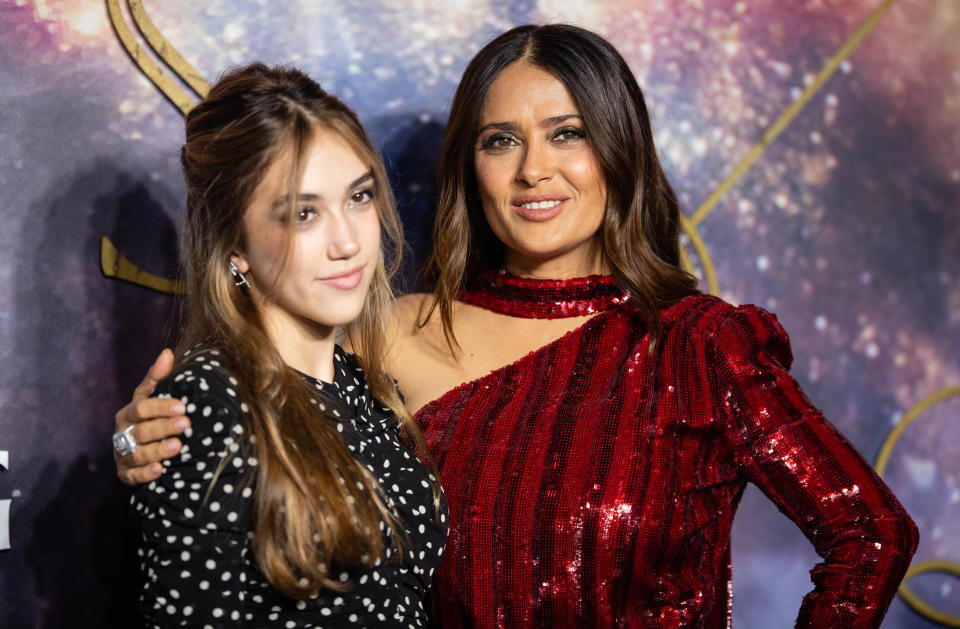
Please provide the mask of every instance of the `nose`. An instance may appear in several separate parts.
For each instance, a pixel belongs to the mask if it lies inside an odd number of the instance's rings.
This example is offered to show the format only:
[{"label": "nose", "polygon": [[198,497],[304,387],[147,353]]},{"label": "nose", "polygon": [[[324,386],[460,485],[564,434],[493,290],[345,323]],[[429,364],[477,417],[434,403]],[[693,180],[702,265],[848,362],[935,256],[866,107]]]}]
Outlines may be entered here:
[{"label": "nose", "polygon": [[361,248],[354,227],[347,216],[342,213],[336,213],[335,217],[329,222],[328,245],[328,254],[331,259],[348,259],[358,254]]},{"label": "nose", "polygon": [[525,143],[517,174],[517,180],[531,187],[535,187],[539,182],[550,179],[554,173],[554,166],[551,154],[548,147],[541,141],[532,141]]}]

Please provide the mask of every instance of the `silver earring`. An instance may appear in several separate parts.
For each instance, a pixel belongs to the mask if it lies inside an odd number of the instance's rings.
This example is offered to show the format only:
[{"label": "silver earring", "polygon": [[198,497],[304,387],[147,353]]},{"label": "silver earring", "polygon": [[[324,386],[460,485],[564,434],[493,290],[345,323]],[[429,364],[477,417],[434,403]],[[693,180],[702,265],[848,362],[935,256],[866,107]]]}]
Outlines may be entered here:
[{"label": "silver earring", "polygon": [[242,287],[250,288],[250,285],[243,273],[239,271],[238,267],[236,265],[233,261],[229,261],[229,269],[237,286]]}]

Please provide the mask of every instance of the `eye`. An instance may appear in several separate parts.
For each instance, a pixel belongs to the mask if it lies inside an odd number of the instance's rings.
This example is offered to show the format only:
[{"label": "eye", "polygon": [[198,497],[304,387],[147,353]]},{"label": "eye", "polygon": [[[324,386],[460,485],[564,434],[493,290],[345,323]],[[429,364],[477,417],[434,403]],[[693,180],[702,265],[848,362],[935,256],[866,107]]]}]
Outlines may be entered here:
[{"label": "eye", "polygon": [[318,215],[318,211],[314,206],[306,205],[301,205],[296,209],[295,219],[296,223],[305,223],[313,219]]},{"label": "eye", "polygon": [[562,143],[571,143],[576,142],[585,138],[585,131],[577,127],[569,126],[558,129],[554,132],[553,140]]},{"label": "eye", "polygon": [[495,133],[482,141],[481,148],[485,150],[504,150],[519,144],[516,138],[510,134],[504,133]]},{"label": "eye", "polygon": [[350,196],[350,203],[356,205],[365,205],[371,203],[374,199],[374,192],[373,188],[366,188],[353,192]]}]

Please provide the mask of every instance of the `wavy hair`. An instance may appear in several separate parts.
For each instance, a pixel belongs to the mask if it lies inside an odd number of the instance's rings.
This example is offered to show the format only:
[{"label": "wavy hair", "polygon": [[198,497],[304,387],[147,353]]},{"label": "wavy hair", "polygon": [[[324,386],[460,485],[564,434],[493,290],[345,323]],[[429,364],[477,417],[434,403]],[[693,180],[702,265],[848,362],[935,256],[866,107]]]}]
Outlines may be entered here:
[{"label": "wavy hair", "polygon": [[698,290],[696,279],[680,267],[679,204],[656,155],[650,120],[643,94],[626,62],[610,43],[590,31],[567,24],[518,26],[491,41],[470,61],[455,93],[438,160],[438,207],[433,229],[433,247],[423,274],[427,284],[433,288],[432,302],[419,323],[424,324],[438,309],[450,349],[457,347],[452,328],[452,303],[469,280],[482,270],[501,266],[505,248],[489,227],[480,205],[474,154],[483,105],[492,83],[506,67],[522,59],[549,72],[566,86],[583,119],[587,140],[597,159],[606,182],[607,200],[600,232],[602,256],[620,286],[630,294],[631,300],[645,315],[654,338],[660,327],[659,310]]},{"label": "wavy hair", "polygon": [[[375,199],[381,227],[381,255],[359,318],[345,329],[356,351],[372,394],[395,412],[407,437],[432,467],[424,439],[384,370],[386,323],[393,296],[389,281],[400,265],[402,232],[382,160],[369,141],[354,112],[299,70],[256,63],[227,72],[186,118],[186,138],[181,154],[187,197],[182,256],[187,288],[182,310],[184,329],[178,353],[201,342],[217,347],[237,378],[250,411],[248,420],[257,459],[253,516],[253,546],[258,565],[272,586],[295,598],[304,598],[324,587],[338,588],[344,586],[328,576],[333,566],[373,563],[385,553],[381,521],[391,529],[401,554],[404,535],[375,477],[351,455],[332,422],[324,420],[303,379],[283,361],[269,337],[250,293],[236,286],[228,269],[231,252],[244,250],[243,216],[259,183],[276,159],[289,159],[290,190],[298,191],[310,145],[317,131],[337,134],[371,167],[375,181]],[[296,194],[290,194],[290,219],[296,211]]]}]

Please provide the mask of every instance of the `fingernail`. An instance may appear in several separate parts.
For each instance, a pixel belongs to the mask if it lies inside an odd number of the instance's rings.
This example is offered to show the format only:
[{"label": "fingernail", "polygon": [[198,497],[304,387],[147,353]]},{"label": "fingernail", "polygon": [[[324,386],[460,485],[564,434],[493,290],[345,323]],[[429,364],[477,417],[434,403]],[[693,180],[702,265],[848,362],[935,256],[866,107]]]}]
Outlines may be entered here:
[{"label": "fingernail", "polygon": [[174,423],[175,429],[181,431],[187,428],[189,423],[187,419],[181,419]]},{"label": "fingernail", "polygon": [[177,414],[182,414],[186,412],[186,407],[182,404],[174,404],[170,409],[172,413]]},{"label": "fingernail", "polygon": [[162,469],[160,464],[156,464],[151,465],[150,469],[150,473],[152,474],[156,474],[160,473],[161,469]]},{"label": "fingernail", "polygon": [[164,449],[169,452],[173,452],[174,451],[178,448],[178,443],[174,440],[173,440],[166,442],[164,445]]}]

